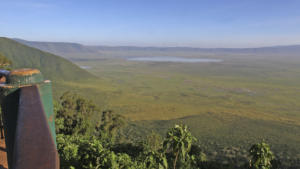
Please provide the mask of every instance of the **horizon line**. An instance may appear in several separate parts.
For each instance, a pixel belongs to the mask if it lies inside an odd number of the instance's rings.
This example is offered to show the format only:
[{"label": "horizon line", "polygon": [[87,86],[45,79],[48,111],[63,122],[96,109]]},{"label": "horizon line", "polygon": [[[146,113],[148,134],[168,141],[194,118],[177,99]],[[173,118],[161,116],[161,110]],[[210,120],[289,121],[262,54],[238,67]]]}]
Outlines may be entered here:
[{"label": "horizon line", "polygon": [[4,38],[8,38],[8,39],[24,41],[30,42],[43,43],[58,43],[75,44],[90,47],[127,47],[146,48],[181,48],[200,49],[252,49],[263,48],[282,47],[296,46],[300,46],[300,44],[296,44],[280,45],[265,45],[253,47],[202,47],[184,46],[185,45],[179,46],[170,46],[172,45],[164,46],[160,46],[144,45],[146,46],[140,45],[142,46],[136,45],[96,45],[88,45],[80,42],[64,41],[49,41],[31,40],[27,40],[20,38],[12,38],[3,36]]}]

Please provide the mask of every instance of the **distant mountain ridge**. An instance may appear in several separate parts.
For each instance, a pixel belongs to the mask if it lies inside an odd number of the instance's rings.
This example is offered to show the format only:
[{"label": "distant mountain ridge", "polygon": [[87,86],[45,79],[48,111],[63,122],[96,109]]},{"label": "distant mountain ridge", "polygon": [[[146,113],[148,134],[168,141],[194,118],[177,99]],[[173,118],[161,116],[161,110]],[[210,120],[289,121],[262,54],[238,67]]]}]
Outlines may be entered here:
[{"label": "distant mountain ridge", "polygon": [[277,46],[254,48],[204,48],[182,47],[148,47],[126,46],[88,46],[76,43],[58,42],[45,42],[29,41],[18,39],[14,39],[17,41],[26,45],[45,51],[59,55],[64,57],[70,60],[75,60],[79,58],[100,58],[121,57],[121,58],[145,56],[145,57],[160,56],[180,56],[191,55],[197,57],[215,55],[221,56],[222,55],[245,55],[279,55],[286,56],[284,55],[299,56],[300,54],[300,45],[281,46]]},{"label": "distant mountain ridge", "polygon": [[141,49],[139,50],[151,49],[155,49],[159,50],[166,49],[171,49],[176,50],[174,49],[185,50],[211,50],[228,50],[226,51],[235,50],[251,50],[258,49],[258,50],[262,49],[281,48],[300,48],[300,45],[286,45],[266,46],[259,47],[243,48],[208,48],[188,47],[164,47],[148,46],[144,47],[134,46],[115,46],[95,45],[97,46],[91,45],[83,45],[78,43],[68,42],[53,42],[33,41],[29,41],[21,39],[15,38],[13,40],[23,43],[34,45],[39,45],[42,47],[50,46],[53,45],[58,46],[63,45],[75,47],[83,48],[88,51],[93,51],[96,49],[123,49],[134,50]]},{"label": "distant mountain ridge", "polygon": [[32,41],[28,41],[20,39],[12,39],[18,42],[35,48],[52,53],[66,53],[64,52],[73,53],[82,53],[95,52],[97,51],[87,46],[82,45],[77,43],[59,42],[46,42]]},{"label": "distant mountain ridge", "polygon": [[95,78],[95,76],[86,71],[82,69],[78,66],[67,60],[59,56],[34,48],[30,47],[8,38],[0,37],[0,53],[2,54],[12,61],[12,68],[35,68],[40,70],[43,74],[45,78],[52,80],[71,80],[69,81],[81,80],[91,78]]}]

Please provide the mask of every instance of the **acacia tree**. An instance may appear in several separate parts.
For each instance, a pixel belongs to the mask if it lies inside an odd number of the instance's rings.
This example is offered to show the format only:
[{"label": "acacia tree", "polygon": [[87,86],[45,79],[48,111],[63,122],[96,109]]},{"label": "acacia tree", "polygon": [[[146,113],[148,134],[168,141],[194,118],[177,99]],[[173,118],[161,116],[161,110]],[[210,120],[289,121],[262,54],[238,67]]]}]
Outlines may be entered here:
[{"label": "acacia tree", "polygon": [[250,167],[256,169],[271,169],[272,165],[271,162],[274,158],[274,156],[271,150],[270,151],[270,147],[267,143],[263,142],[262,143],[258,143],[253,145],[250,149],[249,151],[251,158],[250,163]]},{"label": "acacia tree", "polygon": [[189,152],[191,148],[192,144],[196,139],[189,131],[186,125],[175,125],[175,127],[170,129],[167,133],[166,139],[164,140],[163,144],[163,148],[165,152],[170,153],[173,157],[173,161],[172,159],[173,164],[173,168],[176,169],[177,163],[178,161],[179,163],[179,167],[184,166],[186,167],[186,163],[190,160]]}]

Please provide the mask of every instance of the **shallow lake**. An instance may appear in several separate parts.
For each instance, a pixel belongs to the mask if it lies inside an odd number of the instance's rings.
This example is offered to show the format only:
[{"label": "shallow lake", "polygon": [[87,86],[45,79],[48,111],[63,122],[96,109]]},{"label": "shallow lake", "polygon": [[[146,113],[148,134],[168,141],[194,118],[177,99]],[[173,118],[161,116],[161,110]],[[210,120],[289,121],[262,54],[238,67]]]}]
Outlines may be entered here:
[{"label": "shallow lake", "polygon": [[174,57],[136,57],[134,58],[129,58],[126,60],[133,61],[150,62],[173,62],[190,63],[204,63],[217,62],[221,62],[224,60],[218,59],[200,58],[192,58]]},{"label": "shallow lake", "polygon": [[80,68],[85,69],[91,69],[93,67],[89,66],[80,66]]}]

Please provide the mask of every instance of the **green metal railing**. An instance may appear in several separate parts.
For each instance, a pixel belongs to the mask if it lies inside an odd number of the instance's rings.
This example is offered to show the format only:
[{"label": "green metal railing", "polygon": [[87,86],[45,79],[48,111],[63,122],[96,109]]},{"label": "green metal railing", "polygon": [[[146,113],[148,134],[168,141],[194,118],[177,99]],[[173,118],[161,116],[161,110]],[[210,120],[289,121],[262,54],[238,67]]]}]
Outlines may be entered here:
[{"label": "green metal railing", "polygon": [[11,71],[0,70],[0,76],[2,80],[0,87],[0,98],[4,131],[7,153],[7,157],[9,169],[59,169],[59,160],[57,152],[56,143],[55,125],[52,98],[52,88],[50,80],[44,80],[42,75],[39,70],[33,69],[20,69]]}]

